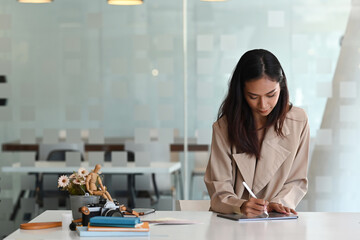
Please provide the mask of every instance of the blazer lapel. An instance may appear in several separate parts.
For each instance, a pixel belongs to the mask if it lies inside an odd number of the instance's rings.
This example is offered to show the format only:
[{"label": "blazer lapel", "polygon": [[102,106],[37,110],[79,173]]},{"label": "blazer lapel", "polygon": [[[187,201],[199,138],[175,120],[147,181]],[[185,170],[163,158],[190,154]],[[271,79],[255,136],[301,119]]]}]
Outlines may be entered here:
[{"label": "blazer lapel", "polygon": [[[271,127],[267,132],[264,139],[261,150],[260,156],[260,160],[257,161],[256,170],[256,175],[255,175],[253,191],[255,195],[261,191],[269,182],[274,175],[291,152],[281,145],[282,141],[282,137],[277,135],[273,127]],[[285,123],[283,126],[283,132],[286,137],[290,132],[288,127]]]},{"label": "blazer lapel", "polygon": [[250,155],[243,153],[239,153],[241,154],[232,154],[234,160],[244,180],[251,189],[252,189],[254,176],[256,163],[256,158],[253,156],[248,156]]}]

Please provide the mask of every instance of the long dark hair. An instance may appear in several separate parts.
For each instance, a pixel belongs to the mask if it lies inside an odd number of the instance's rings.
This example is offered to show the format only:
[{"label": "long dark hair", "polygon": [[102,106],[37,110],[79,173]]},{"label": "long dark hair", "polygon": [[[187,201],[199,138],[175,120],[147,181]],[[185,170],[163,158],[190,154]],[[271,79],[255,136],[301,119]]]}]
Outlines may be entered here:
[{"label": "long dark hair", "polygon": [[267,129],[271,126],[274,126],[275,131],[279,136],[283,136],[282,129],[285,118],[287,113],[291,107],[285,74],[278,59],[269,51],[261,49],[255,49],[247,52],[241,57],[234,71],[230,81],[228,93],[225,99],[221,105],[218,112],[218,120],[222,117],[226,117],[228,128],[227,130],[230,144],[236,147],[237,152],[256,156],[258,160],[260,157],[260,144],[256,133],[255,124],[252,112],[244,96],[244,87],[246,82],[266,76],[280,84],[280,95],[277,103],[267,118],[264,128]]}]

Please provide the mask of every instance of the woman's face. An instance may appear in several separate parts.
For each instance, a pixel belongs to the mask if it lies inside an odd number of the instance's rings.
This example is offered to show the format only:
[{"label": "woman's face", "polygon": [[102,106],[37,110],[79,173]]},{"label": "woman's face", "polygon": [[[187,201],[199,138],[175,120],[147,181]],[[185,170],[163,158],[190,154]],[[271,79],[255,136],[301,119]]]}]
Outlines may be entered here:
[{"label": "woman's face", "polygon": [[258,79],[249,81],[245,83],[244,91],[244,95],[246,100],[252,111],[255,119],[261,119],[269,115],[273,109],[276,105],[278,101],[280,93],[280,86],[278,82],[270,80],[269,76],[265,76]]}]

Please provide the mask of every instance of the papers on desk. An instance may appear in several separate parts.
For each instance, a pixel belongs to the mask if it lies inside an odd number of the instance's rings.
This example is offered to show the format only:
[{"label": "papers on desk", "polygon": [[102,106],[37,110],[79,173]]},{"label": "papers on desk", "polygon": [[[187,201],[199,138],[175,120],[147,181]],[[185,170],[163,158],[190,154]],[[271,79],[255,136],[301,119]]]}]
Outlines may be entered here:
[{"label": "papers on desk", "polygon": [[142,221],[147,222],[151,224],[162,225],[183,225],[198,224],[202,222],[200,222],[195,221],[186,219],[168,218],[160,218],[158,219],[149,220],[145,219],[147,220],[142,220]]},{"label": "papers on desk", "polygon": [[244,215],[238,214],[217,214],[218,217],[220,217],[232,220],[239,221],[259,221],[278,220],[297,219],[298,217],[297,215],[291,214],[283,214],[274,212],[270,212],[268,218],[266,215],[262,215],[255,217],[248,217]]}]

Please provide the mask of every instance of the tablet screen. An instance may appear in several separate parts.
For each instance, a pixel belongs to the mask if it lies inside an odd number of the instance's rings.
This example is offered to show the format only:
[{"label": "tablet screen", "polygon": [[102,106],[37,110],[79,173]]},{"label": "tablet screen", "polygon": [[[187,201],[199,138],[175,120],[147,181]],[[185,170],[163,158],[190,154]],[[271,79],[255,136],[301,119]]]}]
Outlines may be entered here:
[{"label": "tablet screen", "polygon": [[296,219],[299,217],[297,215],[291,214],[285,214],[274,212],[270,212],[268,218],[265,214],[254,217],[248,217],[244,215],[238,214],[217,214],[218,217],[220,217],[238,221],[257,221],[276,220]]}]

